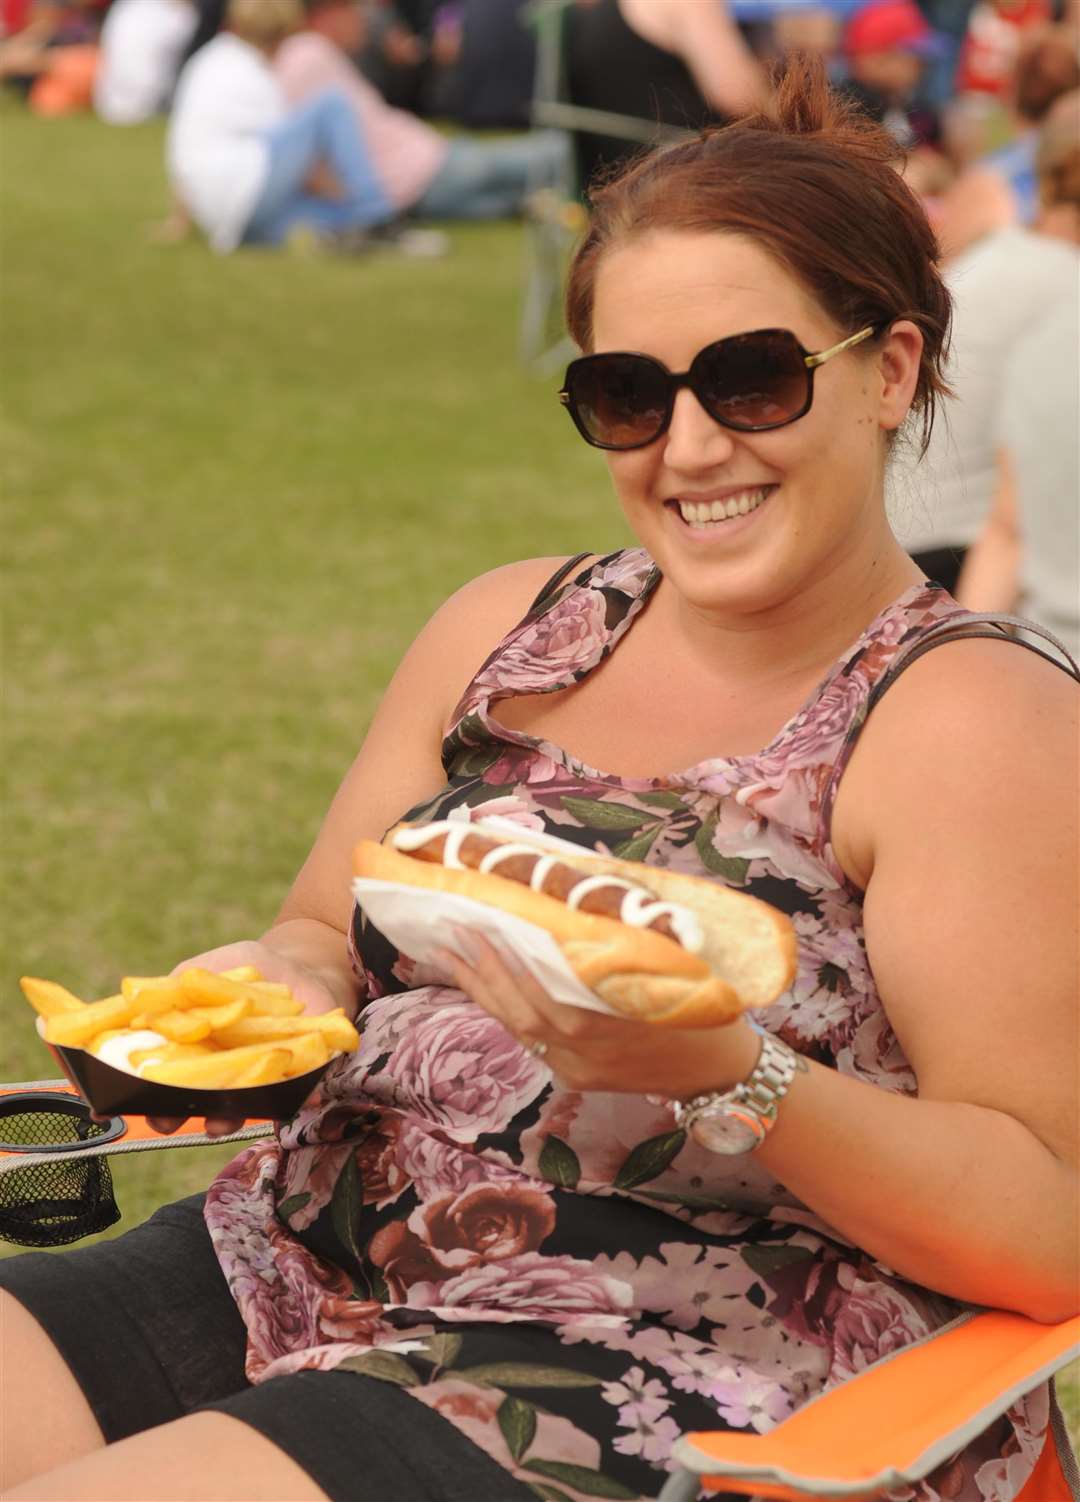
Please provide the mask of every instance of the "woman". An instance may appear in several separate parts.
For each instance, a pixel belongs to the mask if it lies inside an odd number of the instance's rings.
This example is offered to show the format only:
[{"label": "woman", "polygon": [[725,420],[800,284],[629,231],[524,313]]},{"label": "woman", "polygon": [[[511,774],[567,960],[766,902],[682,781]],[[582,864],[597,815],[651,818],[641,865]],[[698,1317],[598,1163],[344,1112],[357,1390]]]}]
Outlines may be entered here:
[{"label": "woman", "polygon": [[[276,924],[265,937],[201,957],[218,969],[247,960],[300,989],[313,1009],[360,1004],[364,1040],[275,1141],[244,1151],[212,1185],[204,1205],[175,1205],[117,1243],[59,1257],[24,1256],[1,1269],[16,1390],[5,1393],[12,1502],[49,1498],[412,1498],[653,1497],[660,1488],[673,1437],[684,1428],[765,1428],[817,1392],[948,1321],[970,1300],[1056,1321],[1074,1308],[1075,1134],[1071,1129],[1076,903],[1070,880],[1075,684],[1012,641],[956,640],[898,672],[907,649],[962,613],[903,553],[884,520],[883,475],[891,439],[910,413],[931,413],[949,317],[930,232],[877,127],[836,113],[819,69],[788,78],[774,119],[757,118],[645,159],[602,193],[569,278],[569,328],[589,355],[570,367],[564,399],[583,434],[604,447],[622,510],[641,546],[599,558],[521,562],[473,581],[440,610],[406,655]],[[429,985],[349,905],[350,849],[403,815],[498,813],[595,845],[747,887],[792,912],[802,951],[797,984],[759,1022],[672,1033],[554,1004],[504,956],[464,933],[451,965],[456,986]],[[922,1499],[1015,1498],[1031,1470],[1048,1421],[1045,1390],[1018,1405],[915,1493]],[[776,1060],[772,1097],[751,1138],[723,1140],[726,1091],[757,1075],[761,1058]]]}]

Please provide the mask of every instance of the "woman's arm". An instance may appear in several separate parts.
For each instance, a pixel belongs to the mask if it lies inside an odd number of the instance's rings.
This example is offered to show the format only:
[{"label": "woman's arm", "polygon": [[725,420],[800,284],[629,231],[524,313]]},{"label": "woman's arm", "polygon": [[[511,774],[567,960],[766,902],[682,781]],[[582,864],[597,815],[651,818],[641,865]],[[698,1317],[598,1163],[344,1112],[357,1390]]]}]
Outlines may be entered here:
[{"label": "woman's arm", "polygon": [[1057,1321],[1077,1309],[1077,1055],[1078,949],[1077,689],[1065,674],[1007,643],[957,642],[929,654],[906,672],[873,713],[838,794],[834,825],[837,852],[849,872],[865,881],[866,944],[879,993],[919,1083],[918,1099],[898,1097],[814,1067],[799,1079],[761,1156],[771,1170],[839,1230],[908,1277],[955,1296]]},{"label": "woman's arm", "polygon": [[766,75],[732,18],[725,0],[699,0],[692,4],[655,5],[652,0],[619,0],[625,21],[641,36],[681,58],[709,106],[718,113],[734,117],[761,107],[768,97]]}]

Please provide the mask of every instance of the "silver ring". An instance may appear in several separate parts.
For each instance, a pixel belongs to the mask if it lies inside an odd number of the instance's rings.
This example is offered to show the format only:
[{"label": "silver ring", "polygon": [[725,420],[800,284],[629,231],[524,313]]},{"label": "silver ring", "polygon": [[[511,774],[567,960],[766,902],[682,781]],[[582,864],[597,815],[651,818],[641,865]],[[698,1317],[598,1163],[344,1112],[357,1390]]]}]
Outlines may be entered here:
[{"label": "silver ring", "polygon": [[527,1045],[527,1052],[533,1057],[539,1059],[543,1058],[548,1052],[548,1044],[540,1039]]}]

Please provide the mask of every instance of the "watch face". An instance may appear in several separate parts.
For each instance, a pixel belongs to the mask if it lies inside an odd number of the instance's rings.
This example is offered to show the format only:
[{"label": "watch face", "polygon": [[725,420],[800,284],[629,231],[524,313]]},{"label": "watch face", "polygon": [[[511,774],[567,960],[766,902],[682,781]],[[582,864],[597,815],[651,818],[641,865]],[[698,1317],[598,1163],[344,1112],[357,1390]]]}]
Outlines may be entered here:
[{"label": "watch face", "polygon": [[705,1112],[696,1118],[691,1125],[691,1134],[697,1142],[711,1152],[726,1155],[748,1154],[764,1140],[766,1133],[764,1125],[753,1115],[729,1106],[714,1113]]}]

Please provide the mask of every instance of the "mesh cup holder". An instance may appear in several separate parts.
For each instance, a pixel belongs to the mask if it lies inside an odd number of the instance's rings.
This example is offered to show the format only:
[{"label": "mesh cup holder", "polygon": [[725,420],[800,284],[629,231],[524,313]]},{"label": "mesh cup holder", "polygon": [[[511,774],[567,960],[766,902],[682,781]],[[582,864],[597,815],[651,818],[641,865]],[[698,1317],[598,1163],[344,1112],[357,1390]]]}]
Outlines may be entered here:
[{"label": "mesh cup holder", "polygon": [[110,1169],[104,1155],[84,1154],[77,1150],[120,1138],[127,1129],[121,1117],[98,1123],[91,1119],[89,1108],[79,1097],[62,1093],[26,1091],[0,1098],[0,1152],[4,1154],[62,1152],[72,1154],[62,1160],[13,1167],[0,1174],[0,1239],[22,1246],[49,1247],[65,1245],[109,1227],[121,1217],[114,1196]]}]

